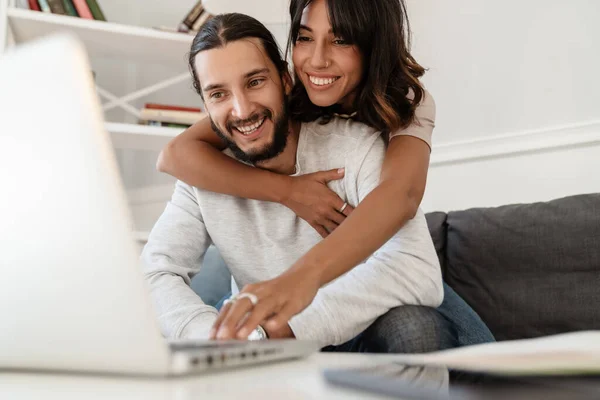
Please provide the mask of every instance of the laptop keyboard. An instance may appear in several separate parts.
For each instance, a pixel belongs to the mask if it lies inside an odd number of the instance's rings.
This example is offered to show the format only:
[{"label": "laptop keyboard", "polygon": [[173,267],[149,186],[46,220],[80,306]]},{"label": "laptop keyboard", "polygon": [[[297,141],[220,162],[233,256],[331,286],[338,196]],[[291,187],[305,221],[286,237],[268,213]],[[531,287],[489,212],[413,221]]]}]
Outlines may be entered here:
[{"label": "laptop keyboard", "polygon": [[225,341],[221,342],[217,341],[212,341],[210,342],[174,342],[170,343],[170,348],[174,351],[201,350],[211,350],[209,349],[219,350],[234,349],[238,348],[247,347],[250,343],[246,341]]},{"label": "laptop keyboard", "polygon": [[194,369],[200,370],[238,366],[270,361],[282,358],[283,348],[272,341],[222,341],[192,342],[188,341],[186,342],[173,342],[169,343],[171,351],[174,353],[185,354],[190,357],[189,362]]}]

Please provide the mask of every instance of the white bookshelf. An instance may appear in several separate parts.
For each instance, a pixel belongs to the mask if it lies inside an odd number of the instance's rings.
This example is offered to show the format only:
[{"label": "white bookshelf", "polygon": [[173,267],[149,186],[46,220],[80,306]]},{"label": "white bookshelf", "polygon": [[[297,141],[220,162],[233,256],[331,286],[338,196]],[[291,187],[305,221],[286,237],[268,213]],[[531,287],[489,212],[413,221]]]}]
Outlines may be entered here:
[{"label": "white bookshelf", "polygon": [[155,29],[78,18],[9,7],[7,13],[9,24],[16,42],[21,43],[40,38],[47,35],[63,31],[67,31],[76,34],[84,43],[89,56],[107,56],[141,62],[152,62],[179,67],[185,72],[184,55],[188,52],[193,39],[193,35],[160,31]]},{"label": "white bookshelf", "polygon": [[[154,63],[182,70],[180,75],[121,97],[115,96],[99,87],[99,94],[107,101],[103,104],[105,111],[119,106],[136,118],[138,110],[128,103],[137,99],[190,78],[186,68],[185,55],[189,50],[193,37],[192,35],[162,31],[154,29],[46,13],[11,7],[7,0],[0,0],[0,10],[3,6],[11,38],[17,45],[41,38],[45,36],[61,32],[68,32],[75,35],[83,42],[90,57],[107,57],[141,63]],[[181,132],[181,129],[149,126],[134,124],[108,122],[105,129],[110,133],[115,148],[159,151],[172,138]]]},{"label": "white bookshelf", "polygon": [[111,135],[114,148],[145,150],[159,151],[173,138],[183,131],[177,128],[162,127],[148,126],[135,124],[113,123],[106,123],[105,128]]}]

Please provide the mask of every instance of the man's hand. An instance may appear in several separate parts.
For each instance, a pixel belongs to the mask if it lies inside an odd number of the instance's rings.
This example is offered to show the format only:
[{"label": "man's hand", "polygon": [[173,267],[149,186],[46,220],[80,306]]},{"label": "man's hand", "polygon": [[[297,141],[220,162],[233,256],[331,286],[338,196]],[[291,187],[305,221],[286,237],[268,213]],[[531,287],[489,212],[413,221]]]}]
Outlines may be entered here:
[{"label": "man's hand", "polygon": [[274,329],[269,329],[265,327],[263,327],[267,333],[269,339],[293,339],[296,337],[295,336],[289,325],[287,323],[280,327],[282,328]]},{"label": "man's hand", "polygon": [[211,339],[225,340],[230,339],[247,339],[248,335],[260,324],[271,338],[285,338],[294,337],[288,322],[293,316],[299,313],[309,305],[316,295],[320,284],[320,277],[301,270],[299,271],[289,271],[274,279],[245,286],[240,293],[249,293],[254,295],[259,299],[255,307],[247,297],[232,301],[224,305],[214,325],[210,335]]}]

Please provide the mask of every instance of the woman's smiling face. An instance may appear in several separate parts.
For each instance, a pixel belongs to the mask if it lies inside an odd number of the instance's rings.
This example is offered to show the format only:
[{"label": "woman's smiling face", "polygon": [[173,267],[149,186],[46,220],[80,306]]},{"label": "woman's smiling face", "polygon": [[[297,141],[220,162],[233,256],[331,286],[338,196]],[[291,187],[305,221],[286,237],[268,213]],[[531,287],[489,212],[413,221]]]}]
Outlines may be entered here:
[{"label": "woman's smiling face", "polygon": [[303,10],[300,29],[293,50],[293,61],[296,74],[303,84],[312,103],[321,107],[326,107],[335,104],[342,104],[347,110],[351,110],[363,73],[363,63],[362,56],[357,46],[346,43],[343,38],[335,37],[329,17],[326,0],[314,0]]}]

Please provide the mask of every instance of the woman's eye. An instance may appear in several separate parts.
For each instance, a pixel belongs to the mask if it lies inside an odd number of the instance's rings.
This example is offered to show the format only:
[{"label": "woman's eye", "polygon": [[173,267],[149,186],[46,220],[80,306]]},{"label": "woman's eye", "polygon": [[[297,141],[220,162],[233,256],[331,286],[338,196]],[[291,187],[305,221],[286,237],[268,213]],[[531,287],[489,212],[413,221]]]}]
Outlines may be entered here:
[{"label": "woman's eye", "polygon": [[298,36],[297,41],[300,42],[307,42],[311,40],[309,37],[303,36]]},{"label": "woman's eye", "polygon": [[334,44],[339,45],[346,45],[349,43],[346,40],[342,39],[335,39],[333,42]]}]

